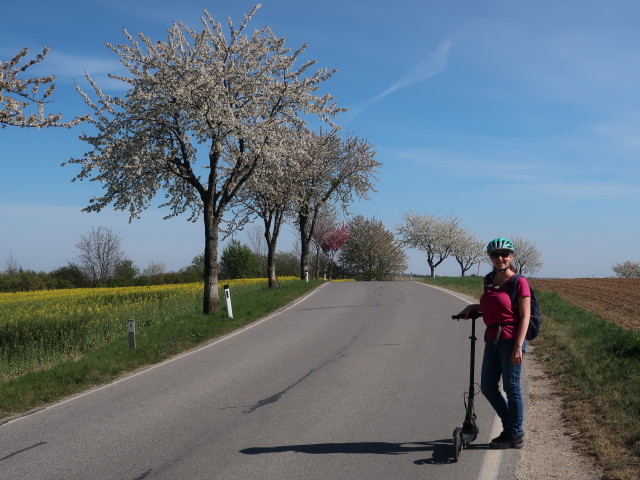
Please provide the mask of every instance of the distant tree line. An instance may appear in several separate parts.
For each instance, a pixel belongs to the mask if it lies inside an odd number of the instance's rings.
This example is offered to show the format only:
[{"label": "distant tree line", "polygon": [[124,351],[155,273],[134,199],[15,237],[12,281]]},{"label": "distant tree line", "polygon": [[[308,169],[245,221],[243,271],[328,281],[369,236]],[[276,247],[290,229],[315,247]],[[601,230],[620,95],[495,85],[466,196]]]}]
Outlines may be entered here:
[{"label": "distant tree line", "polygon": [[175,272],[154,272],[148,268],[141,270],[129,259],[123,259],[116,265],[113,276],[94,285],[91,279],[87,277],[80,266],[75,263],[70,263],[49,272],[29,270],[21,267],[11,270],[7,269],[0,274],[0,292],[14,292],[40,290],[78,288],[137,286],[164,284],[189,283],[201,281],[203,275],[195,269],[192,264],[185,267]]},{"label": "distant tree line", "polygon": [[[38,272],[22,269],[11,253],[6,260],[6,268],[0,275],[0,291],[9,292],[51,289],[134,286],[203,281],[205,270],[205,258],[203,254],[196,255],[190,264],[176,271],[167,272],[165,265],[159,262],[151,262],[145,269],[140,269],[122,250],[120,237],[108,228],[94,227],[76,242],[76,257],[66,265],[49,272]],[[311,237],[309,276],[317,278],[354,278],[360,280],[389,280],[403,274],[407,267],[405,254],[392,232],[384,228],[381,222],[358,215],[347,223],[339,223],[334,212],[325,211],[318,216],[318,227]],[[269,278],[268,250],[258,228],[249,232],[251,247],[234,238],[226,244],[219,258],[221,280],[244,278]],[[300,251],[298,246],[291,251],[274,253],[273,262],[279,277],[299,275]]]},{"label": "distant tree line", "polygon": [[[380,220],[357,215],[347,222],[340,222],[335,209],[326,207],[317,213],[314,232],[310,236],[307,270],[310,277],[331,279],[340,278],[353,278],[357,280],[390,280],[403,275],[407,268],[407,256],[403,247],[413,247],[425,252],[432,277],[439,265],[450,256],[456,260],[463,276],[476,265],[486,259],[485,242],[460,227],[460,219],[452,217],[439,217],[409,213],[404,214],[405,224],[396,227],[396,234],[386,228]],[[0,291],[21,291],[45,289],[146,285],[203,281],[206,272],[204,254],[196,255],[190,264],[176,271],[168,272],[162,262],[151,262],[145,269],[139,269],[122,251],[120,237],[108,228],[94,227],[75,244],[77,252],[75,259],[66,265],[47,273],[22,269],[11,254],[6,260],[6,269],[0,276]],[[269,278],[269,287],[277,283],[278,277],[299,275],[301,253],[299,244],[290,252],[270,252],[263,231],[258,225],[248,230],[249,246],[234,238],[227,243],[219,258],[219,280],[246,278]],[[532,243],[518,237],[511,237],[517,251],[511,268],[520,273],[532,275],[542,267],[541,254]],[[627,262],[612,267],[619,277],[640,276],[640,264]]]},{"label": "distant tree line", "polygon": [[[83,235],[75,246],[77,251],[75,258],[66,265],[49,272],[28,270],[23,269],[11,253],[5,260],[5,270],[0,273],[0,292],[13,292],[54,289],[137,286],[199,282],[203,280],[205,270],[203,254],[196,255],[190,263],[177,271],[166,271],[166,266],[160,262],[153,261],[144,269],[139,268],[122,250],[120,237],[110,229],[103,227],[93,227],[89,232]],[[247,246],[236,240],[231,240],[221,254],[221,279],[252,278],[266,277],[266,265],[259,253],[255,253]],[[278,252],[274,258],[280,276],[297,276],[299,267],[299,253],[293,252]]]}]

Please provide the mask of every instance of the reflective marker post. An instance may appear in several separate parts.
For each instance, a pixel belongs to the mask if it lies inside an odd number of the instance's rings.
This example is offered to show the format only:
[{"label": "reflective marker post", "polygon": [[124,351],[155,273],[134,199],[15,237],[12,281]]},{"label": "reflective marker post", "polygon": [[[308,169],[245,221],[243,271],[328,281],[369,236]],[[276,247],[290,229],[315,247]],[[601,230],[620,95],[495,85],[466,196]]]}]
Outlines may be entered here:
[{"label": "reflective marker post", "polygon": [[224,289],[228,314],[229,318],[233,318],[233,314],[231,301],[230,294],[229,285],[224,285]]},{"label": "reflective marker post", "polygon": [[135,320],[132,319],[128,321],[129,343],[129,348],[135,351],[136,347]]}]

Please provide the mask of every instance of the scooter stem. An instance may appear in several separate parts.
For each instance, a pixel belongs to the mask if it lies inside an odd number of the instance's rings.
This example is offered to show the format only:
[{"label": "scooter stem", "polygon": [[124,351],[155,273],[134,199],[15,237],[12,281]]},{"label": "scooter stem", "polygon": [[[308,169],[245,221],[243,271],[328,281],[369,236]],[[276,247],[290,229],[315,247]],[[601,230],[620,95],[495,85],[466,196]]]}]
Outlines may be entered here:
[{"label": "scooter stem", "polygon": [[469,392],[469,396],[467,416],[470,417],[473,415],[473,407],[475,392],[475,383],[474,379],[475,363],[475,344],[477,340],[475,333],[476,322],[476,318],[472,318],[472,333],[470,337],[471,342],[470,357],[470,369]]}]

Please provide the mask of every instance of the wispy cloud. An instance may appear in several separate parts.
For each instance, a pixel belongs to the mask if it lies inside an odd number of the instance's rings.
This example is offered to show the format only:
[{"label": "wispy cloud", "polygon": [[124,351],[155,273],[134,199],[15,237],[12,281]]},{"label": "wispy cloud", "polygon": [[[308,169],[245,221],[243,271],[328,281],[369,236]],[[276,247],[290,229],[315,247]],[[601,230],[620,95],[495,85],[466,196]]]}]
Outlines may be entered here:
[{"label": "wispy cloud", "polygon": [[640,188],[630,183],[621,181],[573,181],[569,179],[563,182],[555,181],[551,183],[541,181],[539,183],[526,186],[518,186],[521,192],[526,189],[535,190],[537,195],[546,195],[565,198],[570,201],[593,201],[602,204],[608,201],[633,200],[640,198]]},{"label": "wispy cloud", "polygon": [[435,50],[428,55],[420,62],[415,65],[399,79],[381,93],[359,105],[349,109],[347,116],[349,121],[366,109],[380,102],[385,98],[395,92],[401,89],[421,82],[443,71],[446,67],[451,46],[451,42],[447,40],[442,42]]},{"label": "wispy cloud", "polygon": [[602,202],[640,199],[640,188],[635,182],[635,174],[622,178],[613,172],[612,167],[600,170],[588,165],[576,171],[575,165],[564,165],[554,160],[548,161],[534,156],[522,158],[514,162],[512,156],[495,153],[455,152],[442,149],[418,148],[387,152],[387,156],[396,162],[409,163],[411,171],[417,176],[450,179],[456,179],[463,182],[473,182],[482,192],[486,189],[494,189],[496,185],[501,185],[519,195],[525,194],[535,198],[555,198],[570,202],[579,201],[595,201]]},{"label": "wispy cloud", "polygon": [[[640,114],[633,112],[623,112],[616,115],[611,115],[610,118],[604,119],[593,126],[594,132],[611,142],[611,148],[616,148],[617,151],[628,152],[636,152],[640,147]],[[635,154],[634,156],[634,164],[635,162]]]},{"label": "wispy cloud", "polygon": [[434,148],[414,148],[387,152],[388,158],[403,162],[410,162],[412,168],[445,177],[449,177],[506,182],[531,182],[548,175],[548,168],[539,162],[514,162],[508,154],[499,154],[495,152],[465,152]]},{"label": "wispy cloud", "polygon": [[430,53],[427,57],[413,67],[402,77],[380,94],[366,102],[369,104],[373,104],[377,103],[392,93],[400,89],[423,81],[430,77],[439,73],[445,69],[447,63],[450,47],[450,41],[445,41],[439,45],[435,51]]}]

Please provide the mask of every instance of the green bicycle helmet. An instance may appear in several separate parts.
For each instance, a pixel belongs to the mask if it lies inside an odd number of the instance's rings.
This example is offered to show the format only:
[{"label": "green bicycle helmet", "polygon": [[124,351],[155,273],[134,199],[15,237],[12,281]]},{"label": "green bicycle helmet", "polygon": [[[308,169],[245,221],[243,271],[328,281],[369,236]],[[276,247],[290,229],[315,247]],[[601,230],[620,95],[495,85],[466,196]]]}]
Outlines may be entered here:
[{"label": "green bicycle helmet", "polygon": [[486,251],[488,255],[495,250],[509,250],[515,253],[515,249],[513,244],[510,239],[505,238],[501,237],[492,240],[487,246]]}]

